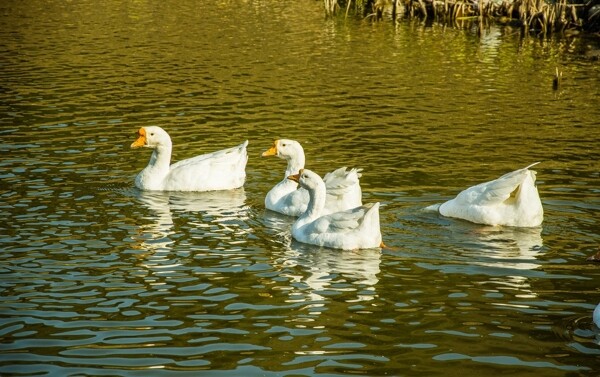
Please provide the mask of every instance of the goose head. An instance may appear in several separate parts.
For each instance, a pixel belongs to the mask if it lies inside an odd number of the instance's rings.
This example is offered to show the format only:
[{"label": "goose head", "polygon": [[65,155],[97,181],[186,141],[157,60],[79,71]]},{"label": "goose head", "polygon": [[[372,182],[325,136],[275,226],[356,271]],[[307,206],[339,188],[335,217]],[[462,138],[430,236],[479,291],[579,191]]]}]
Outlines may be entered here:
[{"label": "goose head", "polygon": [[318,190],[319,186],[324,186],[324,183],[322,179],[319,175],[312,171],[307,169],[300,169],[298,174],[291,175],[287,178],[298,183],[302,187],[310,191]]},{"label": "goose head", "polygon": [[279,139],[274,141],[272,146],[266,151],[262,153],[262,157],[275,156],[284,159],[289,160],[294,158],[298,158],[305,155],[302,147],[299,142],[293,140],[285,139]]},{"label": "goose head", "polygon": [[137,148],[144,147],[153,149],[163,147],[171,147],[171,141],[170,137],[167,132],[160,127],[156,126],[148,126],[146,127],[142,127],[138,130],[137,135],[137,139],[131,144],[131,148]]}]

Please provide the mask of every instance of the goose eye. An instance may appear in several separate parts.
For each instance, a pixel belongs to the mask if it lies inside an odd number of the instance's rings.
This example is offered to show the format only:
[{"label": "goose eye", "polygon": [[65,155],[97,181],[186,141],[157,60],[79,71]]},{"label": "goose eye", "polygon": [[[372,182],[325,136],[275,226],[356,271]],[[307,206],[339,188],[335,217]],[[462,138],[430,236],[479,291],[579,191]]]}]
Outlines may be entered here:
[{"label": "goose eye", "polygon": [[282,147],[286,147],[288,145],[284,143],[283,145],[282,143]]},{"label": "goose eye", "polygon": [[154,133],[149,134],[152,136],[154,136]]}]

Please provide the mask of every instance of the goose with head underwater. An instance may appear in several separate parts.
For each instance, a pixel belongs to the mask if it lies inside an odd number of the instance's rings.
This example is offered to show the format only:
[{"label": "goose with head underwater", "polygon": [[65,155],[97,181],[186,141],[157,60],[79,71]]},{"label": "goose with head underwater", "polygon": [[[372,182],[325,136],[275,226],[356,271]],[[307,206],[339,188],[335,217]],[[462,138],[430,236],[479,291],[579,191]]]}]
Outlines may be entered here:
[{"label": "goose with head underwater", "polygon": [[543,218],[543,207],[535,184],[536,172],[530,169],[535,163],[523,168],[506,174],[494,180],[476,185],[468,188],[459,193],[456,197],[444,203],[427,207],[426,210],[437,210],[442,216],[457,218],[480,224],[495,226],[530,227],[535,227],[541,225]]},{"label": "goose with head underwater", "polygon": [[[262,157],[276,156],[287,161],[287,165],[284,178],[269,191],[265,198],[265,207],[270,210],[290,216],[300,216],[305,212],[309,201],[308,192],[286,177],[296,174],[305,166],[305,156],[304,151],[300,143],[294,140],[284,139],[274,140],[272,147],[262,153]],[[325,206],[323,210],[323,214],[336,212],[357,207],[362,205],[362,192],[359,179],[361,169],[341,167],[325,175],[323,179],[326,187]]]},{"label": "goose with head underwater", "polygon": [[170,137],[165,130],[157,126],[147,126],[139,129],[136,140],[131,144],[131,148],[149,148],[153,150],[148,165],[135,177],[135,186],[142,190],[171,191],[207,191],[236,189],[244,185],[246,175],[245,168],[248,160],[246,148],[248,141],[234,147],[200,155],[171,164],[172,142]]},{"label": "goose with head underwater", "polygon": [[355,208],[328,214],[323,214],[326,197],[326,188],[323,179],[317,174],[307,169],[300,169],[299,173],[288,177],[292,181],[298,182],[300,186],[307,190],[310,198],[306,211],[296,221],[292,227],[292,237],[299,242],[336,249],[350,250],[383,247],[379,215],[379,203],[371,203],[359,206]]}]

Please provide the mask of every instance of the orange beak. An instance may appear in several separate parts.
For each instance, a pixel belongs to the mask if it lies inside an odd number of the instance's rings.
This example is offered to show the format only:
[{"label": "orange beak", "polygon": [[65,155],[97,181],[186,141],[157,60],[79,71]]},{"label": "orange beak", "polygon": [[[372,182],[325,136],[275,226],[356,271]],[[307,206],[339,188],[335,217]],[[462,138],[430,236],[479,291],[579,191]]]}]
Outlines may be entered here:
[{"label": "orange beak", "polygon": [[300,169],[300,170],[298,174],[288,176],[287,179],[294,181],[298,183],[299,183],[300,176],[302,173],[304,169]]},{"label": "orange beak", "polygon": [[275,156],[276,156],[278,152],[277,150],[278,140],[274,140],[273,144],[269,149],[262,153],[262,157]]},{"label": "orange beak", "polygon": [[137,148],[144,147],[146,143],[146,132],[144,128],[143,127],[138,130],[138,138],[131,144],[131,148]]}]

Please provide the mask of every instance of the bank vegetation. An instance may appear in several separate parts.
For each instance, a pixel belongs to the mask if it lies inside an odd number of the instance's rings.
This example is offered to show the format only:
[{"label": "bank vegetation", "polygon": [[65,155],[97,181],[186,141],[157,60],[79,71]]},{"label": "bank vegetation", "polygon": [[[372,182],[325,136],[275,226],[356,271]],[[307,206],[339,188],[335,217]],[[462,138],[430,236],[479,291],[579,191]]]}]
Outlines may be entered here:
[{"label": "bank vegetation", "polygon": [[323,0],[327,16],[334,16],[342,13],[347,17],[350,13],[374,20],[390,19],[394,21],[405,18],[419,18],[431,21],[450,23],[461,21],[468,21],[477,22],[482,27],[492,22],[510,24],[521,27],[523,32],[540,34],[589,32],[590,33],[600,33],[600,0],[450,0]]}]

